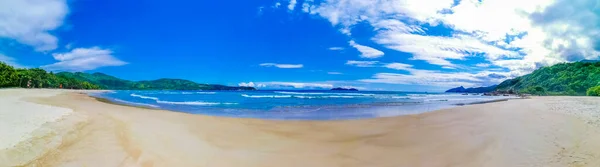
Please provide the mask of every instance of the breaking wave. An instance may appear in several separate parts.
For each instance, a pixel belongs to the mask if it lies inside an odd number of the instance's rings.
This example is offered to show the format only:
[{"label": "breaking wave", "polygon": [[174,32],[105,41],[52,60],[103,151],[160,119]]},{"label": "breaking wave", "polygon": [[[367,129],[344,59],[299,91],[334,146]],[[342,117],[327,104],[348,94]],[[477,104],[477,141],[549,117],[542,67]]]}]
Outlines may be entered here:
[{"label": "breaking wave", "polygon": [[222,103],[210,102],[194,101],[176,102],[169,101],[165,101],[157,100],[157,103],[166,104],[183,105],[189,105],[206,106],[223,105],[234,105],[238,103]]},{"label": "breaking wave", "polygon": [[160,108],[159,106],[150,104],[141,103],[131,102],[123,100],[115,99],[111,99],[117,102],[126,104],[130,105],[139,106],[143,106],[155,108]]},{"label": "breaking wave", "polygon": [[373,96],[376,94],[372,94],[356,93],[329,93],[311,92],[290,92],[282,91],[278,91],[273,93],[283,94],[298,95],[337,95],[354,96]]},{"label": "breaking wave", "polygon": [[129,94],[131,95],[129,96],[136,97],[144,99],[159,100],[159,98],[155,97],[147,96],[139,95],[132,93],[133,94]]}]

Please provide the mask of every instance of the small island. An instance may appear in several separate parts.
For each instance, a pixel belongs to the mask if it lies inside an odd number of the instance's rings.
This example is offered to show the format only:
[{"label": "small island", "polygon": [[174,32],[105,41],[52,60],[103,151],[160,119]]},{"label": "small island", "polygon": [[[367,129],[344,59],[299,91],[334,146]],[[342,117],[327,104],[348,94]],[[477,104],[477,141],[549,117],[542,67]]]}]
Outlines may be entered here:
[{"label": "small island", "polygon": [[333,88],[330,90],[335,91],[358,91],[358,89],[352,88],[348,88],[336,87],[338,88]]}]

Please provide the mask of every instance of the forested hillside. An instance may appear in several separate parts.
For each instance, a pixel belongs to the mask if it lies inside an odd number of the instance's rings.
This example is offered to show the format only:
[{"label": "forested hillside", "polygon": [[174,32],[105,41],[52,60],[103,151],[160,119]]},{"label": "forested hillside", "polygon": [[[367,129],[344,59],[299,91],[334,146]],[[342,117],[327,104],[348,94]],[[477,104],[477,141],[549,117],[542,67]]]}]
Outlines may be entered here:
[{"label": "forested hillside", "polygon": [[180,79],[162,79],[147,81],[132,81],[121,79],[116,77],[101,73],[93,73],[93,74],[77,72],[76,73],[62,72],[56,75],[79,79],[98,85],[103,89],[120,90],[256,90],[252,87],[233,87],[221,85],[209,84],[202,84],[196,83],[192,81]]},{"label": "forested hillside", "polygon": [[587,90],[593,90],[590,88],[600,85],[600,62],[576,62],[574,63],[563,63],[541,68],[527,75],[507,80],[497,86],[496,90],[501,91],[507,91],[512,90],[521,93],[527,93],[543,95],[586,95]]},{"label": "forested hillside", "polygon": [[53,74],[52,72],[49,73],[42,69],[37,68],[27,69],[17,69],[2,62],[0,62],[0,88],[10,87],[35,88],[61,88],[59,87],[70,89],[100,89],[99,85],[95,85],[85,81],[74,78],[67,77]]},{"label": "forested hillside", "polygon": [[101,73],[95,73],[91,74],[78,72],[74,73],[66,72],[62,72],[55,74],[38,68],[26,69],[17,69],[2,62],[0,62],[0,88],[8,87],[39,88],[61,88],[59,87],[70,89],[99,89],[122,90],[256,90],[252,87],[233,87],[221,85],[207,84],[199,84],[192,81],[180,79],[161,79],[149,81],[131,81],[122,79]]}]

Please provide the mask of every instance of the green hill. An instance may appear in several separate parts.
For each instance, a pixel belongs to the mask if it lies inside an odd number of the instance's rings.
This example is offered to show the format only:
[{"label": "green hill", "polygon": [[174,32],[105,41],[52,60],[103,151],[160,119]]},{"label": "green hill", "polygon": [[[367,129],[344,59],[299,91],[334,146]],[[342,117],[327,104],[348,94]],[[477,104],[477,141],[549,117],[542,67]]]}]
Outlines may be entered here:
[{"label": "green hill", "polygon": [[91,74],[78,72],[74,73],[62,72],[57,74],[58,76],[62,76],[81,80],[86,81],[99,86],[103,89],[120,90],[256,90],[251,87],[233,87],[221,85],[209,84],[202,84],[196,83],[192,81],[180,79],[162,79],[147,81],[132,81],[121,79],[116,77],[101,73],[95,73]]},{"label": "green hill", "polygon": [[591,88],[600,85],[600,62],[576,62],[574,63],[563,63],[541,68],[527,75],[504,81],[496,87],[496,90],[501,91],[513,91],[521,93],[526,93],[542,95],[586,95],[586,91]]},{"label": "green hill", "polygon": [[233,87],[221,85],[209,84],[200,84],[192,81],[180,79],[162,79],[147,81],[131,81],[122,79],[101,73],[93,73],[93,74],[78,72],[74,73],[66,72],[62,72],[55,74],[38,68],[26,69],[17,69],[2,62],[0,62],[0,88],[8,87],[41,88],[60,88],[60,87],[68,89],[99,89],[122,90],[256,90],[252,87]]},{"label": "green hill", "polygon": [[99,85],[91,84],[91,83],[79,78],[64,76],[60,75],[56,75],[51,72],[49,73],[42,69],[37,68],[27,69],[17,69],[2,62],[0,62],[0,88],[12,87],[35,88],[55,88],[78,89],[100,89]]},{"label": "green hill", "polygon": [[101,73],[95,73],[91,74],[79,72],[74,73],[66,72],[62,72],[55,74],[58,76],[62,76],[68,78],[72,78],[89,82],[98,85],[103,89],[110,89],[119,90],[132,88],[134,84],[133,82],[121,79]]}]

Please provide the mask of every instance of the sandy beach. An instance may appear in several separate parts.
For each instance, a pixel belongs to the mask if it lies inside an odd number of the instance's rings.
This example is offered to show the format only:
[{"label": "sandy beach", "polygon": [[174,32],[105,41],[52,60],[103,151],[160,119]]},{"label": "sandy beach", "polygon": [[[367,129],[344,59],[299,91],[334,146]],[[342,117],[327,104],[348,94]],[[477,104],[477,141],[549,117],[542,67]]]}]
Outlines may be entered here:
[{"label": "sandy beach", "polygon": [[600,98],[584,97],[538,97],[492,103],[463,106],[415,115],[357,120],[335,121],[282,121],[215,117],[108,104],[74,91],[53,90],[1,89],[0,97],[0,166],[142,166],[146,167],[189,166],[253,166],[262,167],[299,166],[329,167],[338,166],[441,167],[454,166],[459,167],[556,166],[600,166]]}]

